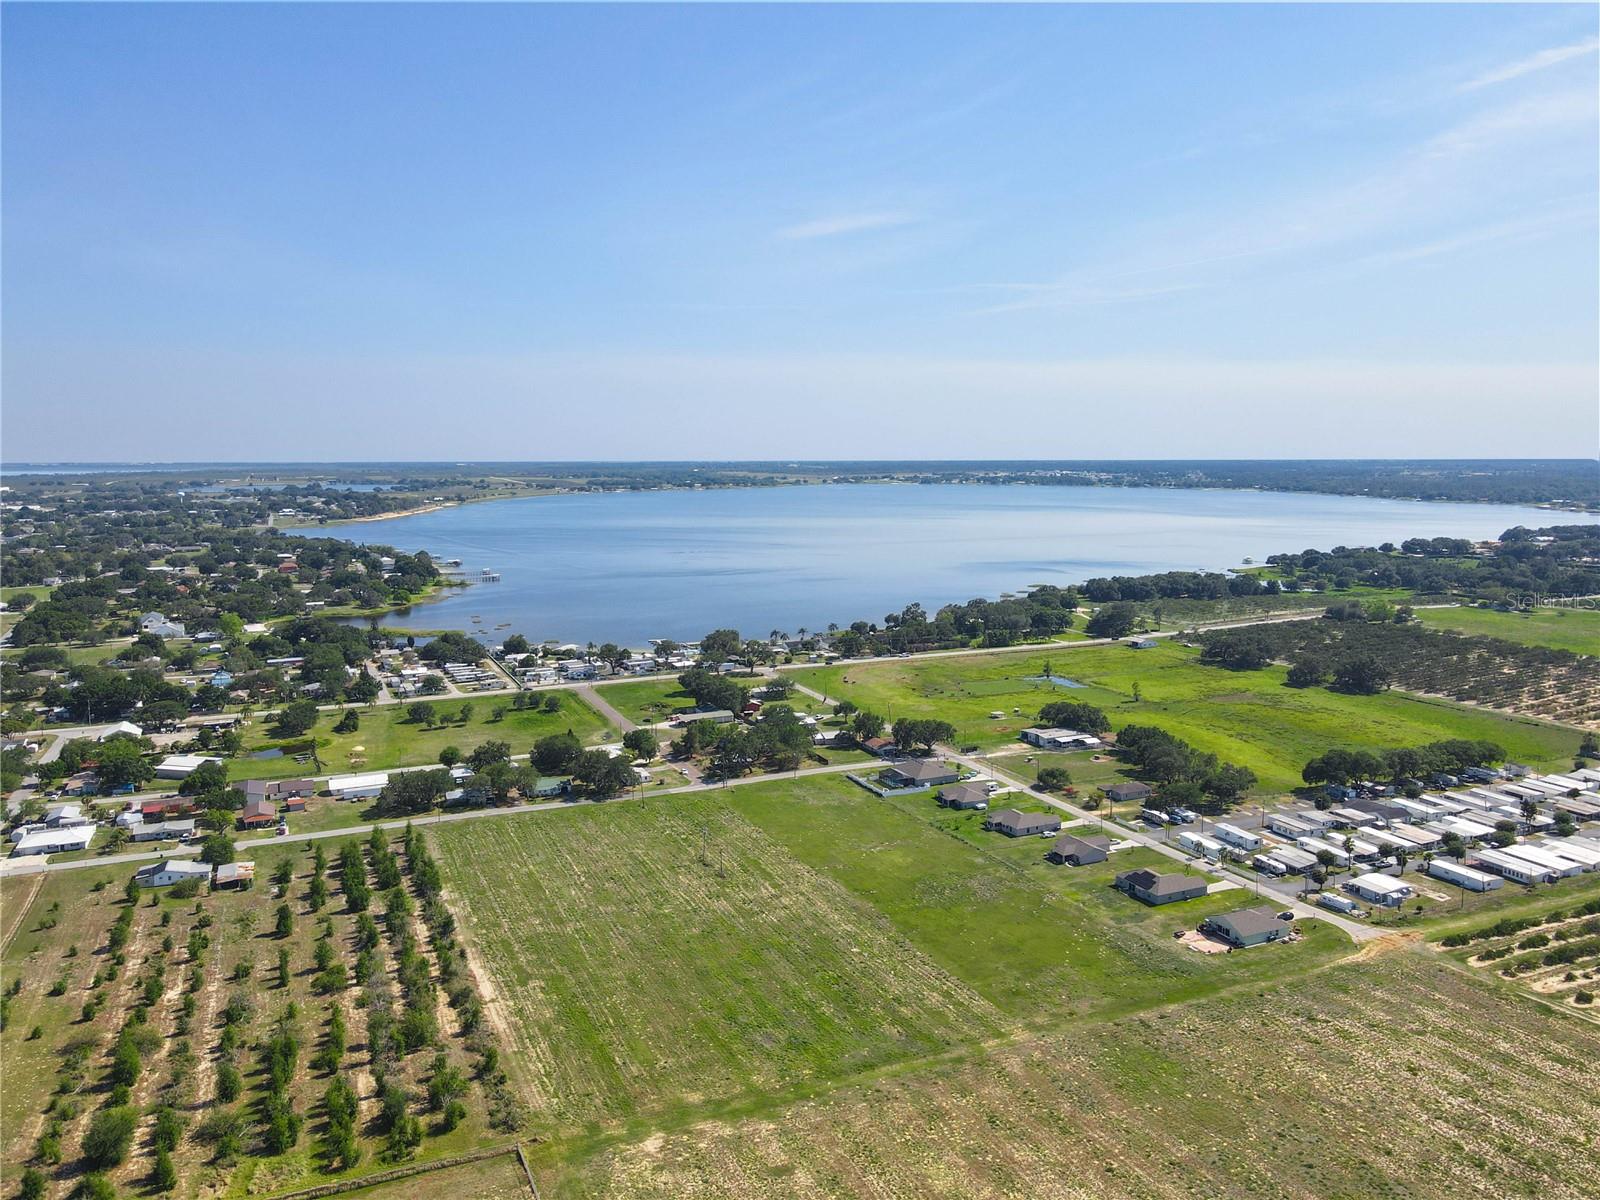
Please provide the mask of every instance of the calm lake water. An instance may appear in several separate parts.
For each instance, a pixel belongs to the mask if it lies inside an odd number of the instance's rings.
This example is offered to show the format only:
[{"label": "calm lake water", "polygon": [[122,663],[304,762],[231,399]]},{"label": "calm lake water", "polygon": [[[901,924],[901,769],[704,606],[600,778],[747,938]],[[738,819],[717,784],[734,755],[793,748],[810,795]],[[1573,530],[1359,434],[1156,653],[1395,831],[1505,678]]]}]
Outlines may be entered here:
[{"label": "calm lake water", "polygon": [[927,608],[1015,591],[1040,583],[1069,584],[1100,575],[1225,569],[1272,553],[1438,536],[1490,538],[1515,525],[1541,526],[1591,519],[1518,506],[1429,503],[1308,494],[1084,487],[919,485],[826,485],[725,490],[598,493],[485,502],[414,516],[326,529],[334,536],[460,559],[473,574],[482,567],[501,573],[502,582],[477,585],[388,619],[390,625],[493,631],[501,622],[533,639],[642,645],[653,636],[689,641],[716,627],[735,627],[750,636],[882,617],[916,600]]}]

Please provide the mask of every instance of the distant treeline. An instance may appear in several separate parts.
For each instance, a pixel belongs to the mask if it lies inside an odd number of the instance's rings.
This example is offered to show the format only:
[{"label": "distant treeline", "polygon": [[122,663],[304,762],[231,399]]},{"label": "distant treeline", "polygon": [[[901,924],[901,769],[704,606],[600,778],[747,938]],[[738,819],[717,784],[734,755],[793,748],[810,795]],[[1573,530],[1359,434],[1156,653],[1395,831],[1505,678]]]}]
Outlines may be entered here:
[{"label": "distant treeline", "polygon": [[1050,637],[1073,626],[1073,614],[1085,601],[1101,605],[1102,616],[1127,617],[1104,629],[1090,628],[1091,635],[1120,636],[1133,628],[1136,615],[1125,603],[1162,599],[1205,601],[1290,593],[1346,591],[1360,585],[1500,602],[1533,595],[1574,596],[1600,594],[1600,526],[1568,526],[1531,530],[1520,527],[1505,532],[1500,549],[1492,555],[1474,556],[1471,544],[1454,539],[1413,540],[1372,549],[1337,548],[1271,556],[1265,572],[1240,574],[1181,572],[1096,578],[1074,587],[1040,586],[1020,596],[994,601],[980,599],[942,607],[930,617],[919,603],[886,616],[881,624],[863,620],[831,631],[833,647],[847,657],[978,646],[1001,646]]},{"label": "distant treeline", "polygon": [[132,476],[16,476],[11,482],[24,488],[82,487],[88,479],[132,480],[144,487],[202,486],[257,476],[268,482],[320,487],[331,474],[339,481],[380,485],[402,495],[370,494],[351,505],[365,507],[446,492],[456,499],[510,483],[525,488],[568,490],[634,490],[651,488],[767,486],[833,482],[886,482],[1253,489],[1458,501],[1567,504],[1600,509],[1600,463],[1593,459],[1540,460],[1190,460],[798,461],[575,463],[534,462],[193,465]]}]

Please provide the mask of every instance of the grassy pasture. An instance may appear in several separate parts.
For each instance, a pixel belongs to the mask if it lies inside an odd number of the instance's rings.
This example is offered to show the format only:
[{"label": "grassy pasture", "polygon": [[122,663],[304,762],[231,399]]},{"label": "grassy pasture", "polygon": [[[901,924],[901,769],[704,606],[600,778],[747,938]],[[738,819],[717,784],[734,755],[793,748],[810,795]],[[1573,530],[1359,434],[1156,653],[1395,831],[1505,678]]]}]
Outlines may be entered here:
[{"label": "grassy pasture", "polygon": [[1600,1102],[1589,1078],[1600,1037],[1594,1027],[1512,999],[1449,967],[1402,950],[1299,977],[1269,990],[1241,989],[1212,1002],[1081,1027],[875,1080],[759,1118],[709,1122],[624,1145],[603,1146],[588,1160],[544,1161],[540,1191],[552,1200],[781,1197],[1037,1197],[1060,1200],[1136,1197],[1409,1197],[1418,1200],[1494,1200],[1515,1194],[1569,1200],[1591,1197]]},{"label": "grassy pasture", "polygon": [[[587,743],[602,742],[615,735],[603,718],[571,691],[548,693],[560,697],[561,709],[553,714],[533,709],[511,710],[508,698],[480,697],[431,702],[446,723],[431,729],[408,718],[408,705],[388,705],[359,709],[360,727],[354,733],[336,734],[331,729],[343,716],[343,710],[321,713],[312,732],[292,739],[275,739],[269,722],[254,720],[246,733],[245,754],[269,748],[284,748],[283,757],[260,760],[241,757],[228,762],[231,779],[291,778],[314,773],[383,769],[437,763],[439,751],[452,744],[464,753],[491,739],[510,743],[513,754],[526,754],[537,739],[570,730]],[[305,751],[313,739],[323,768],[317,772],[313,763],[298,763],[291,751]],[[457,719],[464,703],[471,703],[472,716],[465,724]],[[505,706],[504,719],[494,720],[494,709]]]},{"label": "grassy pasture", "polygon": [[[1232,672],[1199,664],[1198,652],[1169,641],[1150,649],[1135,651],[1124,646],[1092,647],[1047,655],[1036,652],[837,665],[798,672],[801,683],[888,716],[923,716],[949,720],[957,729],[957,742],[991,748],[1014,743],[1019,730],[1035,723],[1039,707],[1056,699],[1082,700],[1104,708],[1117,728],[1133,722],[1158,726],[1223,759],[1250,767],[1260,778],[1259,792],[1282,792],[1300,785],[1300,769],[1307,760],[1334,746],[1384,747],[1421,744],[1450,736],[1496,740],[1518,761],[1555,767],[1568,762],[1580,739],[1576,731],[1392,691],[1376,696],[1347,696],[1321,688],[1293,689],[1284,685],[1284,668]],[[1052,671],[1089,686],[1063,689],[1029,681],[1026,677],[1039,674],[1047,657]],[[990,711],[1004,711],[1003,719],[990,719]]]},{"label": "grassy pasture", "polygon": [[1306,941],[1255,955],[1201,956],[1176,946],[1171,934],[1208,914],[1250,903],[1238,890],[1152,911],[1109,888],[1113,870],[1162,861],[1146,850],[1117,855],[1114,865],[1077,870],[1047,866],[1042,839],[1010,842],[936,808],[930,796],[883,802],[841,779],[816,777],[494,824],[471,822],[431,829],[452,896],[477,955],[514,1075],[548,1135],[599,1135],[682,1123],[712,1113],[766,1108],[819,1086],[1082,1016],[1126,1012],[1314,966],[1350,949],[1344,934],[1313,920]]},{"label": "grassy pasture", "polygon": [[569,1128],[673,1117],[702,1105],[763,1095],[945,1049],[997,1016],[977,994],[921,954],[884,917],[821,874],[808,870],[718,798],[684,797],[574,810],[533,820],[464,823],[429,830],[467,932],[483,961],[492,1008],[501,1017],[511,1070],[543,1125]]},{"label": "grassy pasture", "polygon": [[1600,655],[1600,610],[1543,608],[1528,612],[1508,612],[1470,607],[1420,609],[1417,614],[1422,623],[1432,628],[1452,630],[1465,634],[1488,636],[1525,645],[1559,649],[1587,655]]},{"label": "grassy pasture", "polygon": [[1142,849],[1119,852],[1107,863],[1083,868],[1053,866],[1043,859],[1050,842],[1041,838],[1012,839],[982,830],[981,813],[956,813],[938,807],[931,793],[880,800],[841,779],[816,778],[743,787],[728,797],[736,810],[757,824],[799,861],[828,875],[885,914],[915,945],[1017,1022],[1037,1025],[1194,998],[1216,988],[1311,965],[1349,948],[1346,936],[1321,922],[1305,922],[1309,937],[1300,945],[1274,947],[1270,956],[1203,957],[1176,945],[1171,934],[1211,914],[1253,904],[1248,893],[1237,889],[1153,910],[1111,888],[1114,874],[1143,865],[1178,871],[1174,861]]}]

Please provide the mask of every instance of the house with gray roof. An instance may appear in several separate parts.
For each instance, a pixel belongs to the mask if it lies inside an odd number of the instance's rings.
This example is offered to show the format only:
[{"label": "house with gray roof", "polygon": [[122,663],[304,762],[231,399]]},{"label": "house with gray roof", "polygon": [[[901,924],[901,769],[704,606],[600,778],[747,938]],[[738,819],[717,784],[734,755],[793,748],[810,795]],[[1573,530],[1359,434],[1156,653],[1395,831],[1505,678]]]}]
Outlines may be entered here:
[{"label": "house with gray roof", "polygon": [[956,770],[937,760],[910,759],[898,762],[885,768],[881,773],[880,778],[884,784],[892,788],[920,788],[955,783],[960,776]]},{"label": "house with gray roof", "polygon": [[984,823],[984,828],[1002,833],[1010,837],[1034,836],[1059,830],[1061,825],[1059,817],[1042,813],[1025,813],[1013,808],[992,813]]},{"label": "house with gray roof", "polygon": [[1258,907],[1238,910],[1210,917],[1201,924],[1201,931],[1239,948],[1263,944],[1285,938],[1290,931],[1290,923],[1279,920],[1271,909]]},{"label": "house with gray roof", "polygon": [[983,810],[987,808],[989,793],[987,788],[979,783],[967,782],[949,785],[942,787],[936,797],[940,805],[948,808],[960,810]]},{"label": "house with gray roof", "polygon": [[1196,898],[1206,894],[1207,883],[1204,877],[1177,873],[1160,873],[1143,868],[1117,874],[1114,884],[1116,888],[1150,905],[1161,905]]},{"label": "house with gray roof", "polygon": [[1046,856],[1047,860],[1053,863],[1077,866],[1088,865],[1107,861],[1111,843],[1110,838],[1102,835],[1093,835],[1081,838],[1070,834],[1063,834],[1056,838]]}]

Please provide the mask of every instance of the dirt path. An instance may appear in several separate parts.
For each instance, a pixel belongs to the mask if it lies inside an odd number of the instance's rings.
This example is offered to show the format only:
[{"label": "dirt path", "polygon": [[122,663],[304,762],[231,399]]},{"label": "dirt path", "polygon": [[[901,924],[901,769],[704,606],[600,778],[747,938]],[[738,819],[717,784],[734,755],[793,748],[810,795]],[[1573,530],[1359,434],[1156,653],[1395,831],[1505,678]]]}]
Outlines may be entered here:
[{"label": "dirt path", "polygon": [[25,918],[43,885],[44,875],[39,874],[32,877],[25,897],[15,904],[6,915],[6,924],[3,936],[0,940],[0,954],[8,950],[11,943],[21,928]]}]

